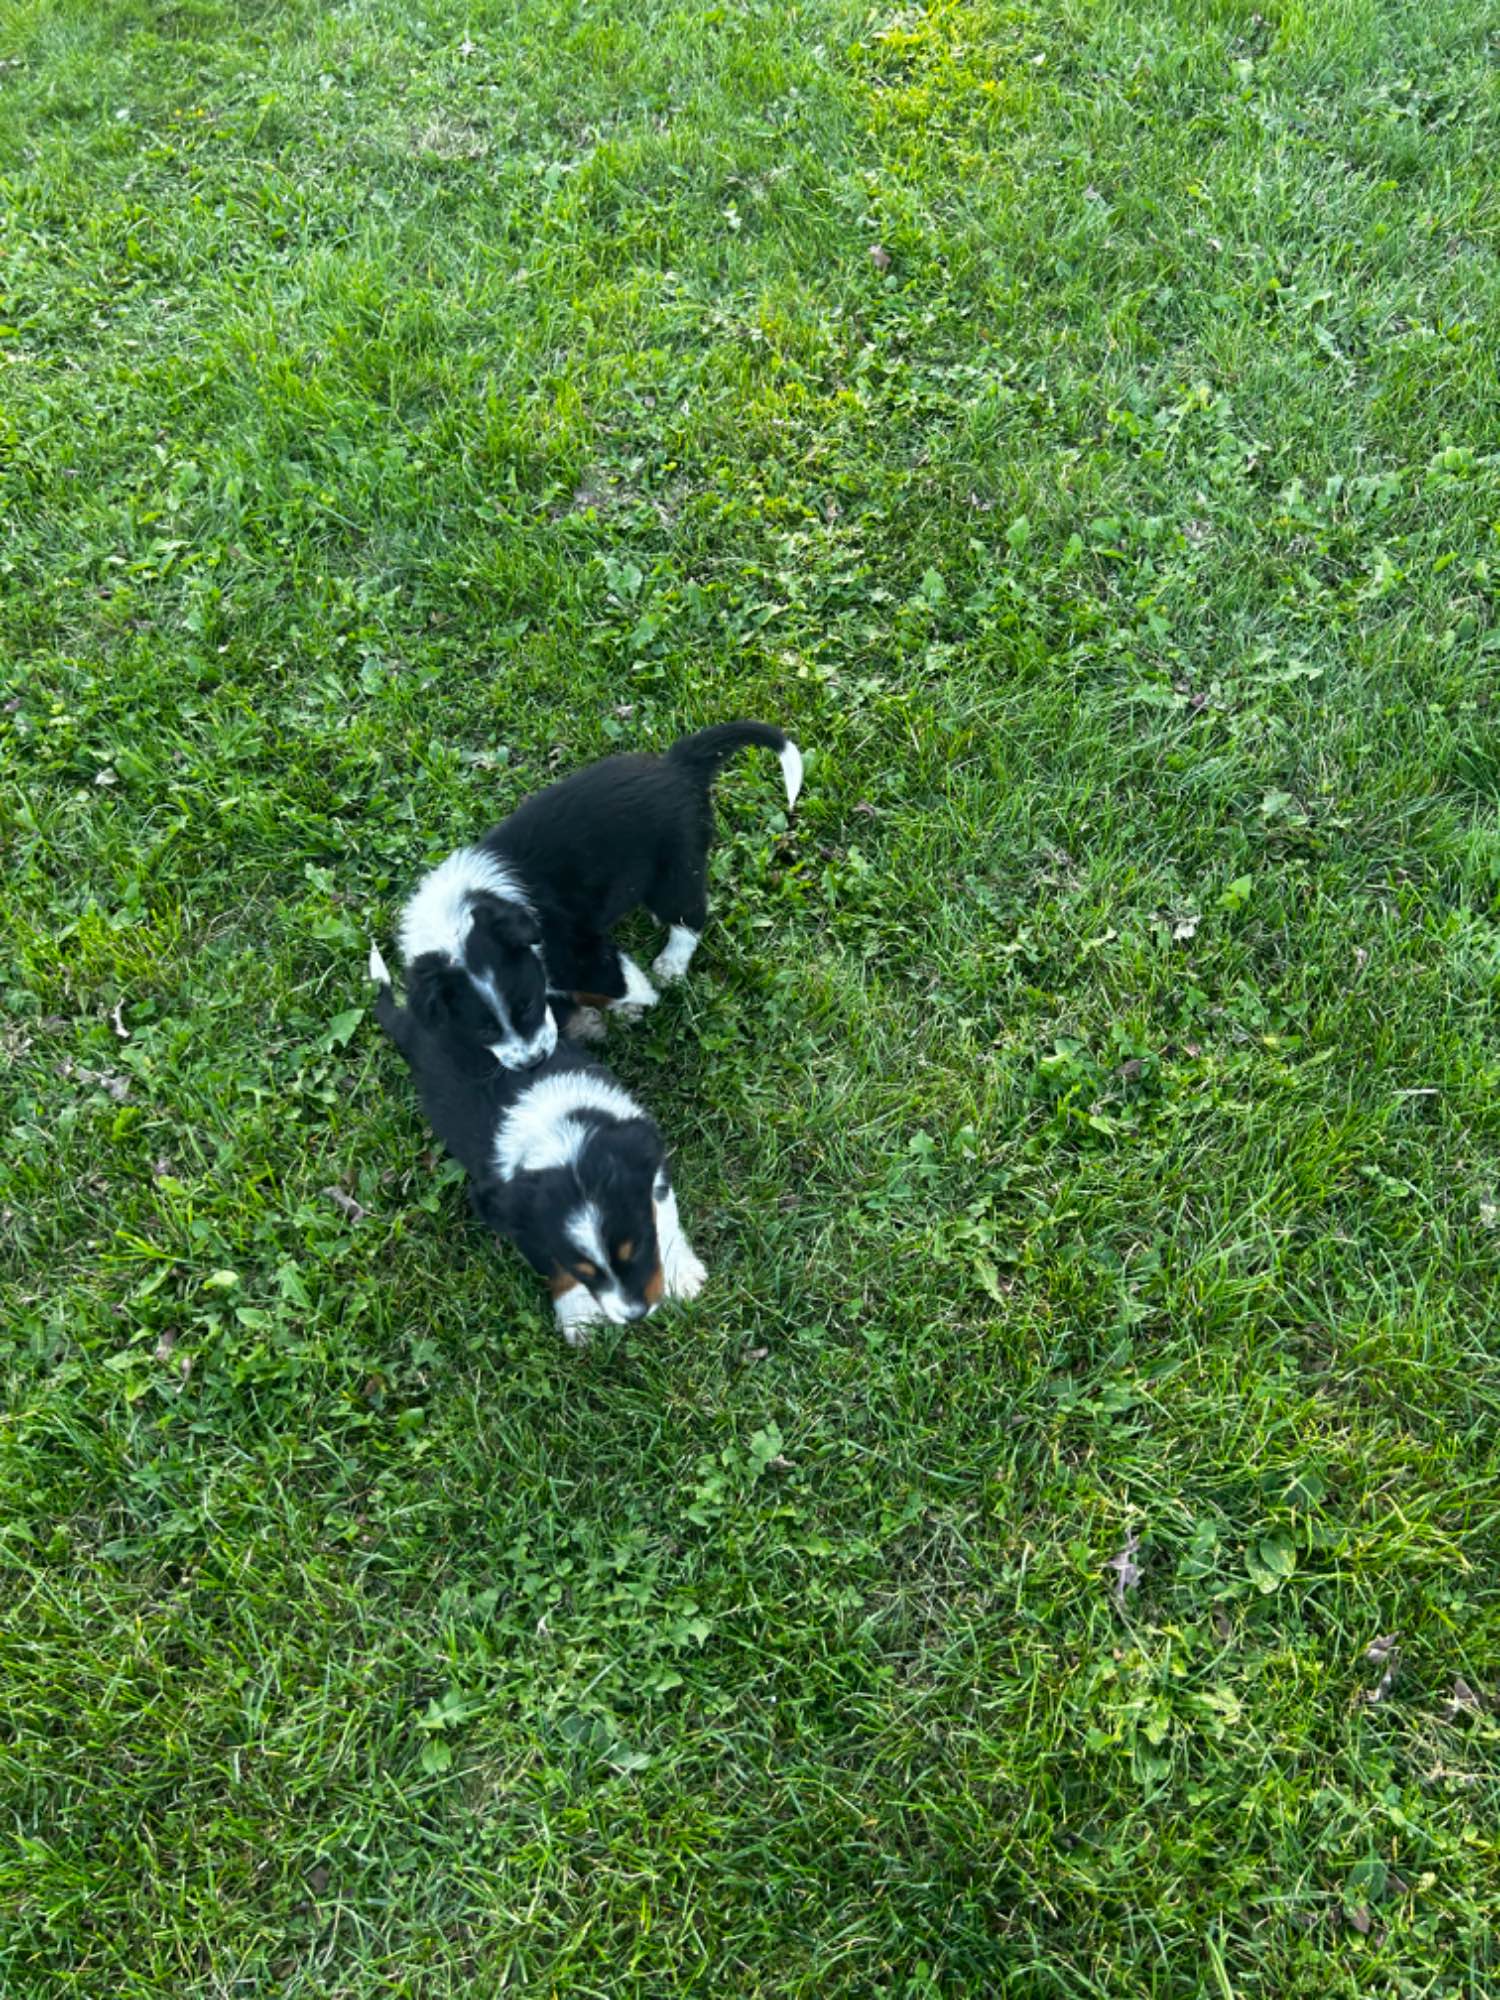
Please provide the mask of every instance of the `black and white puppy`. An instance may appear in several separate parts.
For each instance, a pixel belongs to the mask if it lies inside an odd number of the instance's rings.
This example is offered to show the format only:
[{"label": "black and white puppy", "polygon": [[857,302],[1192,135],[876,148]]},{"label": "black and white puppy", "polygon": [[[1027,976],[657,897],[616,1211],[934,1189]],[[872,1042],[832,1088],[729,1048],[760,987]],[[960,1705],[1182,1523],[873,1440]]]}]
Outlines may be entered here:
[{"label": "black and white puppy", "polygon": [[627,1324],[647,1316],[664,1297],[688,1299],[700,1292],[707,1274],[682,1231],[662,1137],[654,1122],[605,1069],[562,1038],[540,1064],[523,1073],[504,1067],[485,1046],[429,1029],[411,1009],[398,1007],[381,953],[372,947],[368,970],[377,987],[375,1017],[413,1070],[428,1123],[469,1177],[472,1204],[483,1222],[511,1242],[548,1281],[559,1329],[571,1345],[582,1345],[593,1323]]},{"label": "black and white puppy", "polygon": [[573,1032],[602,1033],[601,1008],[641,1009],[659,997],[647,975],[612,942],[612,929],[628,912],[644,904],[669,935],[651,970],[664,983],[684,975],[707,919],[707,859],[713,832],[711,789],[718,768],[736,751],[754,744],[778,753],[790,810],[801,788],[803,765],[797,746],[773,724],[739,722],[712,726],[680,740],[663,755],[629,754],[604,759],[532,795],[476,845],[456,851],[424,878],[402,911],[399,929],[411,1007],[426,1026],[479,1042],[506,1068],[525,1068],[548,1059],[557,1044],[557,1020],[580,1008]]}]

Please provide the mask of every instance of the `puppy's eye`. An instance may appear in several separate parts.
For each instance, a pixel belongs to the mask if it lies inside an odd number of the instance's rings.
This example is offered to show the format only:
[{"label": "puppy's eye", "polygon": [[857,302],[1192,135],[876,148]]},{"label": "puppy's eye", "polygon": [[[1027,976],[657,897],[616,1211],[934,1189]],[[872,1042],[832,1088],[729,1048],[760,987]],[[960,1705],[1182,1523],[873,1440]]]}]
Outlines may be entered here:
[{"label": "puppy's eye", "polygon": [[628,1262],[634,1254],[635,1246],[632,1239],[626,1239],[617,1245],[615,1253],[617,1260],[621,1262]]},{"label": "puppy's eye", "polygon": [[597,1275],[597,1266],[587,1259],[581,1259],[574,1268],[578,1276],[586,1281]]}]

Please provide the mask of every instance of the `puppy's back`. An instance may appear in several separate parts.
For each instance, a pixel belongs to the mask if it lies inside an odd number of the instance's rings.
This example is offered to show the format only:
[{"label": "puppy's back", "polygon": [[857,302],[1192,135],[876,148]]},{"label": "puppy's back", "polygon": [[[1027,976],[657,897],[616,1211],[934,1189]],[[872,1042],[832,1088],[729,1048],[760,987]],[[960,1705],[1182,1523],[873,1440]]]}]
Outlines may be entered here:
[{"label": "puppy's back", "polygon": [[638,899],[661,852],[679,840],[684,824],[707,823],[707,795],[693,777],[654,754],[632,753],[611,757],[578,771],[524,800],[508,818],[486,835],[483,846],[512,863],[537,894],[559,896],[565,905],[614,903],[622,892]]}]

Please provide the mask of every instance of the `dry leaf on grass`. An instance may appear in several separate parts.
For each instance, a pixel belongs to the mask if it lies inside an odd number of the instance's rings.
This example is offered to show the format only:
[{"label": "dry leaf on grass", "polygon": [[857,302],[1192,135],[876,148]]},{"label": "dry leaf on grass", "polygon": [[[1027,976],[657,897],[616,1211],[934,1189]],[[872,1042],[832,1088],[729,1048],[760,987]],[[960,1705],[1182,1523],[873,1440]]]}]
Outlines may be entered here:
[{"label": "dry leaf on grass", "polygon": [[[177,1329],[169,1327],[162,1330],[153,1353],[155,1359],[163,1365],[173,1362],[178,1336]],[[192,1373],[193,1363],[191,1356],[184,1353],[175,1355],[175,1366],[181,1388],[185,1387]]]},{"label": "dry leaf on grass", "polygon": [[1366,1702],[1377,1703],[1386,1699],[1394,1685],[1401,1657],[1396,1634],[1376,1637],[1367,1648],[1365,1658],[1373,1664],[1382,1666],[1384,1670],[1377,1685],[1365,1693]]},{"label": "dry leaf on grass", "polygon": [[336,1186],[331,1186],[323,1188],[322,1193],[334,1203],[350,1220],[356,1223],[366,1218],[368,1212],[355,1198]]},{"label": "dry leaf on grass", "polygon": [[1484,1708],[1481,1698],[1462,1676],[1455,1676],[1450,1697],[1439,1713],[1439,1719],[1446,1724],[1451,1724],[1463,1713],[1480,1714]]},{"label": "dry leaf on grass", "polygon": [[117,1104],[122,1104],[128,1100],[130,1086],[129,1079],[118,1073],[97,1071],[82,1067],[75,1068],[71,1063],[65,1061],[59,1068],[59,1073],[65,1080],[74,1078],[83,1083],[98,1086]]},{"label": "dry leaf on grass", "polygon": [[1127,1593],[1135,1588],[1139,1583],[1141,1571],[1134,1558],[1139,1546],[1139,1533],[1133,1528],[1128,1532],[1123,1548],[1104,1565],[1115,1572],[1116,1580],[1113,1588],[1116,1605],[1123,1610]]}]

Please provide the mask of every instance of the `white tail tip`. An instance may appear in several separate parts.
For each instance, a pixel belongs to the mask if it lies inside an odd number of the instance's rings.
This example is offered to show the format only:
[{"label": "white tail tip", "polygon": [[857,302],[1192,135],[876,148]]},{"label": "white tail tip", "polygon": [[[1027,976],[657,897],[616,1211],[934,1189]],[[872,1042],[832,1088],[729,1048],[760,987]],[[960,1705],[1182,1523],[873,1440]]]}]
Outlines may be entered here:
[{"label": "white tail tip", "polygon": [[783,772],[786,790],[788,810],[794,809],[802,787],[804,769],[802,756],[796,744],[789,739],[778,755]]},{"label": "white tail tip", "polygon": [[390,987],[391,977],[385,962],[377,946],[372,945],[369,953],[368,968],[370,978],[378,986]]}]

